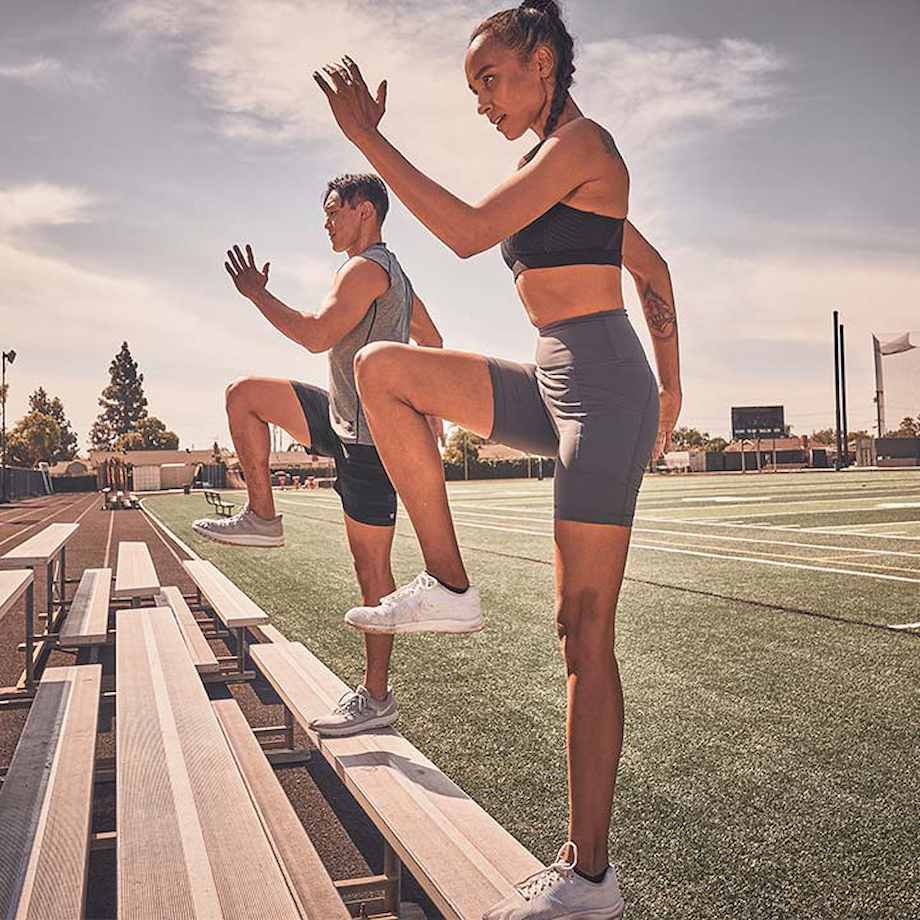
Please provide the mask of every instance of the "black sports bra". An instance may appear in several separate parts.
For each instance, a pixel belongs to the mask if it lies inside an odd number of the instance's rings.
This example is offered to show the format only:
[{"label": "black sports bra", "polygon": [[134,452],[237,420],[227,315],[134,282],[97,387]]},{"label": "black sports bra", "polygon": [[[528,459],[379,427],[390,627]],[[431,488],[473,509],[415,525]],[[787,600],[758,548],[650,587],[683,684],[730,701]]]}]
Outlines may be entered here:
[{"label": "black sports bra", "polygon": [[[550,267],[582,264],[621,265],[623,236],[625,220],[580,210],[559,202],[529,224],[501,242],[501,250],[504,261],[513,272],[515,280],[524,271],[531,268]],[[542,141],[524,157],[525,164],[530,161],[542,145]]]}]

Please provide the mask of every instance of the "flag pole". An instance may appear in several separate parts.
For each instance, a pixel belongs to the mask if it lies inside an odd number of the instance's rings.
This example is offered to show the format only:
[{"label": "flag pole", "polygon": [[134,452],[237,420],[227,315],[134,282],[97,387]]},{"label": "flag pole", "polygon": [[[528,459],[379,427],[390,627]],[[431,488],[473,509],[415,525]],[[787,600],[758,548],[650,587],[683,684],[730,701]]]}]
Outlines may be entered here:
[{"label": "flag pole", "polygon": [[877,411],[878,438],[885,437],[885,414],[882,358],[880,340],[874,335],[872,335],[875,372],[876,394],[875,399]]},{"label": "flag pole", "polygon": [[841,407],[842,427],[843,467],[848,469],[849,463],[848,430],[846,384],[845,355],[844,325],[841,322],[839,326],[840,370]]},{"label": "flag pole", "polygon": [[841,415],[840,392],[840,345],[838,311],[834,309],[833,317],[834,355],[835,385],[835,420],[836,450],[835,469],[839,470],[841,466],[842,451],[841,442]]}]

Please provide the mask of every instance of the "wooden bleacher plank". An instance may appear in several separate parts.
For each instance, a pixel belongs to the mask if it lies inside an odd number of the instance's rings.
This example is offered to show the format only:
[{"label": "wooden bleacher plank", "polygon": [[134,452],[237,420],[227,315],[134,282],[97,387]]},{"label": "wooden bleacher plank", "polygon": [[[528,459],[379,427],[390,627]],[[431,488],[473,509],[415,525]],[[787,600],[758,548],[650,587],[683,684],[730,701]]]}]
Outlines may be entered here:
[{"label": "wooden bleacher plank", "polygon": [[85,569],[73,598],[64,624],[60,631],[59,641],[62,647],[78,647],[104,644],[107,639],[108,618],[111,587],[111,569],[107,568]]},{"label": "wooden bleacher plank", "polygon": [[42,678],[0,794],[0,917],[27,918],[31,920],[78,920],[83,914],[85,894],[101,672],[100,664],[48,668]]},{"label": "wooden bleacher plank", "polygon": [[538,860],[393,728],[345,738],[319,738],[306,727],[311,719],[329,712],[348,688],[300,643],[260,643],[249,648],[253,660],[399,856],[446,917],[461,919],[477,917],[512,890],[514,884],[542,867]]},{"label": "wooden bleacher plank", "polygon": [[190,576],[225,625],[231,629],[247,626],[267,624],[269,619],[266,613],[215,566],[208,560],[193,560],[182,562]]},{"label": "wooden bleacher plank", "polygon": [[41,531],[9,551],[0,558],[0,569],[18,568],[46,563],[58,553],[79,529],[79,523],[54,523],[47,526]]},{"label": "wooden bleacher plank", "polygon": [[156,598],[158,605],[171,608],[178,622],[190,656],[199,673],[212,673],[220,671],[220,664],[182,595],[178,587],[164,587]]},{"label": "wooden bleacher plank", "polygon": [[33,582],[34,576],[32,569],[18,569],[10,571],[0,571],[0,621],[11,610]]},{"label": "wooden bleacher plank", "polygon": [[349,913],[323,865],[314,847],[236,701],[232,699],[215,701],[212,705],[275,850],[292,890],[296,893],[304,916],[313,920],[349,920]]},{"label": "wooden bleacher plank", "polygon": [[293,920],[299,913],[183,639],[172,611],[168,608],[122,610],[117,613],[117,741],[118,913],[121,920],[219,917],[228,920]]},{"label": "wooden bleacher plank", "polygon": [[276,642],[285,642],[289,640],[275,627],[271,623],[249,627],[249,631],[256,640],[261,643]]},{"label": "wooden bleacher plank", "polygon": [[159,592],[161,586],[146,543],[138,541],[121,541],[118,548],[116,576],[113,598],[151,598]]}]

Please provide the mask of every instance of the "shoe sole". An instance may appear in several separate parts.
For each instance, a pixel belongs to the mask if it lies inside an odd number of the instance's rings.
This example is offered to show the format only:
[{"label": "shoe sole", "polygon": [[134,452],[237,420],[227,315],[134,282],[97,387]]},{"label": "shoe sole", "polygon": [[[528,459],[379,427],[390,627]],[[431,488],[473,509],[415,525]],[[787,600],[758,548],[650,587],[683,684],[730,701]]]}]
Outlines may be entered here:
[{"label": "shoe sole", "polygon": [[218,534],[205,528],[201,528],[192,523],[192,530],[197,534],[215,542],[231,545],[258,547],[281,547],[285,545],[284,537],[273,537],[254,535],[232,535]]},{"label": "shoe sole", "polygon": [[321,738],[328,737],[346,737],[359,734],[379,728],[389,727],[397,721],[398,713],[395,713],[391,716],[379,717],[362,723],[358,726],[340,729],[334,728],[315,728],[310,725],[310,729],[318,734]]},{"label": "shoe sole", "polygon": [[553,920],[622,920],[625,915],[625,903],[618,908],[609,908],[595,909],[557,915]]},{"label": "shoe sole", "polygon": [[346,614],[345,621],[348,625],[367,633],[390,635],[420,633],[425,632],[455,634],[476,633],[485,627],[481,620],[474,624],[463,621],[453,620],[422,621],[390,627],[380,627],[368,624],[360,624],[352,622]]}]

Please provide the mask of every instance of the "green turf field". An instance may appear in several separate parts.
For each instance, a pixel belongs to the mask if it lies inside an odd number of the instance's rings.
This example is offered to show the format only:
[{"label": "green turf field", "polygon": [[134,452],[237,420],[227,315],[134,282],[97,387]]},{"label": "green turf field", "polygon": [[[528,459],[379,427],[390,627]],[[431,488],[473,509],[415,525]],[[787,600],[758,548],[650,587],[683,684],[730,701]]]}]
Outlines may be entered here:
[{"label": "green turf field", "polygon": [[[648,477],[642,489],[627,574],[617,617],[617,649],[627,706],[626,743],[620,769],[611,843],[633,920],[750,920],[844,918],[907,920],[920,917],[918,708],[920,688],[920,471]],[[519,480],[450,484],[451,501],[471,578],[481,589],[487,628],[475,637],[399,637],[393,662],[403,732],[539,857],[549,861],[565,838],[564,683],[552,613],[552,483]],[[336,494],[323,490],[276,492],[277,509],[285,514],[286,548],[266,551],[224,547],[195,537],[188,524],[209,511],[202,496],[154,496],[148,504],[193,550],[212,560],[260,603],[289,638],[302,641],[348,683],[360,677],[361,636],[342,624],[342,613],[358,599]],[[415,576],[421,563],[410,524],[401,519],[393,549],[397,584]]]}]

